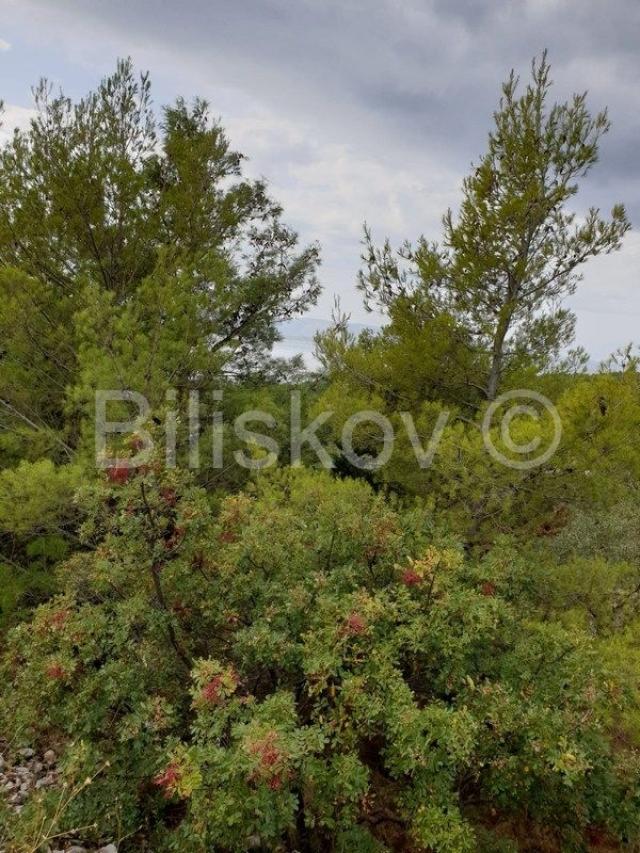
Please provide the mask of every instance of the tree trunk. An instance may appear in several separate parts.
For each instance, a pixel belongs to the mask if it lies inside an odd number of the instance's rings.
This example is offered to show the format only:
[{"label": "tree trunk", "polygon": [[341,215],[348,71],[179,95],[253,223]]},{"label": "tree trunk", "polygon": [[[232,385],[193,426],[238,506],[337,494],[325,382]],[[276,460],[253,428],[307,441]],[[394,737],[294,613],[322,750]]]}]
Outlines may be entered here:
[{"label": "tree trunk", "polygon": [[491,365],[487,382],[486,393],[488,401],[492,401],[496,398],[502,376],[504,349],[505,340],[510,326],[513,314],[513,309],[511,303],[507,302],[502,308],[493,342],[491,356]]}]

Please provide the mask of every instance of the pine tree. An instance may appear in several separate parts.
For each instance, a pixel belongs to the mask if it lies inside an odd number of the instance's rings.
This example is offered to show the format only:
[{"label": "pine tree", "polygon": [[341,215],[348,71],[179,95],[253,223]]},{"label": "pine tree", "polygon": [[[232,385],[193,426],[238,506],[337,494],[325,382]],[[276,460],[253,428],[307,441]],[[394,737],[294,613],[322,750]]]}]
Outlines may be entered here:
[{"label": "pine tree", "polygon": [[77,104],[44,81],[34,90],[36,114],[27,132],[18,132],[0,151],[0,407],[7,428],[47,433],[49,440],[73,444],[77,434],[77,413],[68,401],[91,397],[95,388],[129,387],[160,400],[167,386],[207,388],[225,373],[247,373],[264,363],[277,336],[276,322],[303,312],[318,296],[318,246],[297,247],[297,235],[281,222],[281,207],[270,198],[264,182],[243,178],[242,155],[232,149],[222,127],[211,118],[207,103],[198,99],[190,105],[181,99],[164,109],[161,122],[154,113],[148,75],[136,76],[130,61],[119,61],[116,71]]},{"label": "pine tree", "polygon": [[407,244],[396,259],[387,241],[381,250],[374,246],[369,231],[365,232],[365,267],[360,277],[367,304],[387,310],[399,300],[407,300],[426,322],[443,313],[453,316],[479,360],[477,387],[489,401],[495,398],[507,373],[525,360],[544,368],[573,337],[574,316],[558,303],[574,291],[580,278],[579,268],[588,258],[618,249],[629,226],[623,205],[615,205],[608,220],[596,208],[591,208],[582,220],[568,206],[578,190],[578,180],[586,175],[597,160],[600,139],[611,127],[605,110],[592,116],[586,104],[586,93],[574,95],[569,102],[550,104],[550,68],[545,54],[532,67],[532,80],[521,95],[517,76],[513,72],[505,84],[486,152],[463,184],[463,198],[457,217],[450,211],[444,216],[442,244],[428,243],[423,237],[414,249]]}]

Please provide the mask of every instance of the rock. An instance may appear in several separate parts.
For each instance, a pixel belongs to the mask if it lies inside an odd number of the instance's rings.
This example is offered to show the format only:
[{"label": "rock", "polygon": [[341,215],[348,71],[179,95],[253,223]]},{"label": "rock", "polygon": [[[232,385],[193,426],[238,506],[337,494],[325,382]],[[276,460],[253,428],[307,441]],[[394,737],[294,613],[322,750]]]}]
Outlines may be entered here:
[{"label": "rock", "polygon": [[118,853],[117,848],[115,844],[111,843],[103,847],[98,850],[98,853]]},{"label": "rock", "polygon": [[48,749],[44,754],[43,759],[45,764],[50,765],[55,763],[57,758],[56,754],[52,749]]},{"label": "rock", "polygon": [[1,773],[4,769],[5,765],[5,761],[3,756],[1,754],[0,756],[0,771]]},{"label": "rock", "polygon": [[28,759],[32,758],[35,754],[34,750],[30,748],[24,748],[17,751],[22,756]]},{"label": "rock", "polygon": [[77,845],[73,845],[67,849],[66,853],[87,853],[86,848],[82,846]]}]

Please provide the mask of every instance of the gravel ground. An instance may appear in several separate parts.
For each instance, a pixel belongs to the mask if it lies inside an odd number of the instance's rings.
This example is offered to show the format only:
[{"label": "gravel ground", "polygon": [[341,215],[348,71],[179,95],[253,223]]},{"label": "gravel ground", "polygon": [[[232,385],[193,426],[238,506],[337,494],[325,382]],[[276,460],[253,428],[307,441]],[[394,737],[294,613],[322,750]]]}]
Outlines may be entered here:
[{"label": "gravel ground", "polygon": [[[53,749],[48,749],[39,754],[30,748],[11,750],[5,741],[0,740],[0,797],[6,801],[12,811],[19,813],[32,793],[43,788],[54,787],[58,784],[57,755]],[[98,848],[86,847],[77,842],[68,841],[62,848],[49,847],[46,853],[118,853],[115,843]],[[0,845],[0,853],[6,852]]]}]

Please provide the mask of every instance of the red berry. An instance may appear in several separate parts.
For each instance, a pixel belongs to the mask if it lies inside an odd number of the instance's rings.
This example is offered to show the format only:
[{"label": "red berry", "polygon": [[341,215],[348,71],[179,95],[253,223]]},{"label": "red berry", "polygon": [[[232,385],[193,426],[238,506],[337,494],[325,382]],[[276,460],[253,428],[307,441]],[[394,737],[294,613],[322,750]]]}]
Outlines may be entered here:
[{"label": "red berry", "polygon": [[401,578],[403,583],[408,587],[412,587],[418,585],[422,582],[423,578],[413,569],[409,568],[404,571]]},{"label": "red berry", "polygon": [[482,584],[481,588],[481,592],[483,596],[491,597],[495,595],[496,589],[496,585],[489,581],[487,581]]},{"label": "red berry", "polygon": [[272,729],[261,739],[250,744],[250,752],[258,757],[259,765],[252,775],[251,779],[264,781],[271,790],[278,790],[283,784],[282,766],[286,756],[278,745],[278,733]]},{"label": "red berry", "polygon": [[107,478],[112,484],[125,485],[131,474],[131,469],[127,466],[129,465],[118,464],[107,467]]},{"label": "red berry", "polygon": [[49,620],[49,625],[53,628],[60,629],[64,626],[67,621],[69,617],[69,610],[59,610],[52,614]]},{"label": "red berry", "polygon": [[166,505],[172,507],[176,505],[177,499],[177,495],[174,489],[170,488],[163,488],[160,493],[161,496]]},{"label": "red berry", "polygon": [[47,677],[53,680],[60,680],[64,678],[65,674],[64,670],[61,665],[56,663],[51,665],[47,668],[46,673]]},{"label": "red berry", "polygon": [[354,612],[347,618],[345,628],[347,633],[351,635],[358,635],[363,633],[366,629],[366,623],[362,616],[356,612]]},{"label": "red berry", "polygon": [[208,704],[218,704],[221,698],[220,694],[220,690],[222,686],[222,680],[221,676],[217,675],[202,688],[200,695],[201,699]]},{"label": "red berry", "polygon": [[130,439],[129,445],[132,450],[137,453],[144,448],[144,442],[140,436],[135,435]]},{"label": "red berry", "polygon": [[175,762],[171,762],[163,772],[155,776],[153,780],[155,785],[164,789],[164,796],[169,799],[175,792],[181,778],[182,773],[180,768]]},{"label": "red berry", "polygon": [[264,768],[271,768],[277,763],[281,756],[280,752],[273,744],[273,742],[268,742],[261,751],[261,763]]},{"label": "red berry", "polygon": [[224,543],[233,543],[237,541],[237,535],[231,531],[223,531],[219,537],[220,541]]}]

